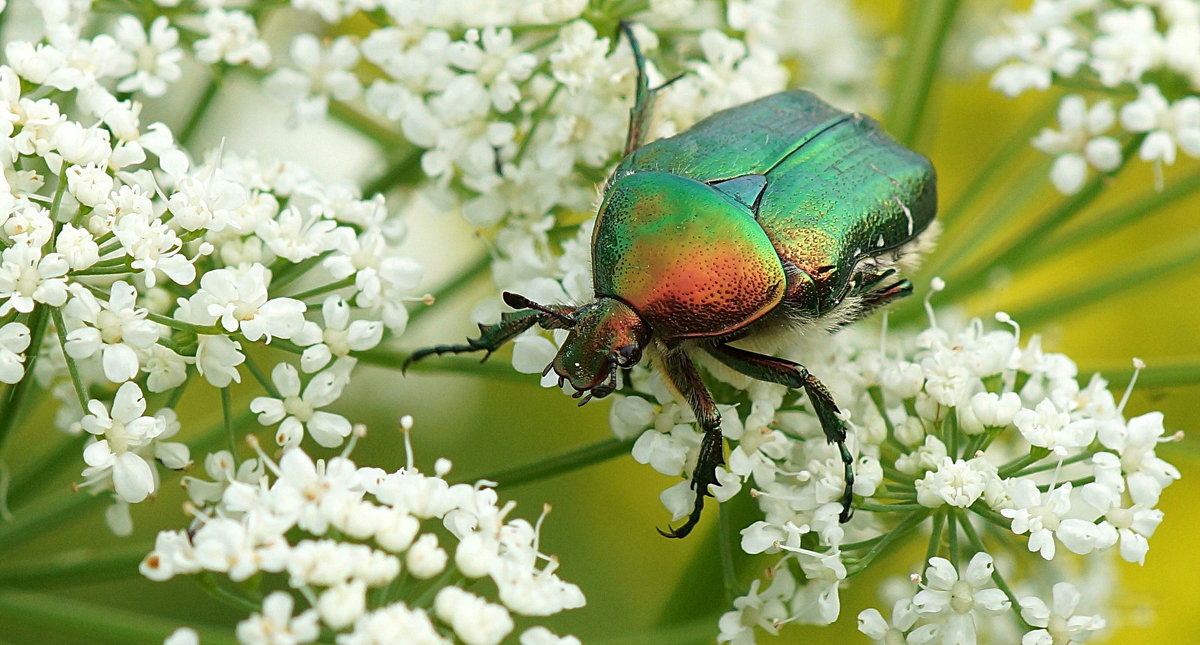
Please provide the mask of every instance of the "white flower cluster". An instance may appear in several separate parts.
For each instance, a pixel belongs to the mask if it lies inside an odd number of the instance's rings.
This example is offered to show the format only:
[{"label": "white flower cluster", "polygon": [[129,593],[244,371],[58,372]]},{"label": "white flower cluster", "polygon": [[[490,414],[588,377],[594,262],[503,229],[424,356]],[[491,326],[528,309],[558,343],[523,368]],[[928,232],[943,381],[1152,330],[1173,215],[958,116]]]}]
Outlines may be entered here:
[{"label": "white flower cluster", "polygon": [[1200,6],[1191,0],[1162,0],[1154,2],[1116,2],[1108,0],[1036,0],[1027,12],[1007,16],[1005,34],[981,40],[974,53],[977,63],[995,69],[991,86],[1012,97],[1031,89],[1046,90],[1054,82],[1070,89],[1084,89],[1099,98],[1090,105],[1082,94],[1064,96],[1058,111],[1059,130],[1047,128],[1033,140],[1033,147],[1056,157],[1050,176],[1058,191],[1069,195],[1081,189],[1091,168],[1107,174],[1123,164],[1122,142],[1135,142],[1140,159],[1154,163],[1157,171],[1175,162],[1178,148],[1191,157],[1200,157]]},{"label": "white flower cluster", "polygon": [[[378,468],[358,467],[345,455],[315,462],[301,448],[286,449],[277,465],[263,453],[234,470],[230,453],[216,453],[207,463],[213,482],[194,479],[188,481],[196,518],[189,530],[163,531],[141,565],[141,573],[155,581],[212,571],[239,583],[256,576],[283,582],[295,593],[275,590],[262,599],[262,610],[238,624],[237,638],[247,645],[315,642],[323,628],[333,631],[339,645],[398,643],[496,645],[514,630],[513,614],[544,617],[585,604],[580,588],[556,576],[557,559],[539,552],[540,518],[536,527],[521,519],[506,519],[515,503],[501,504],[489,483],[448,484],[449,460],[439,459],[433,475],[422,473],[411,464],[391,473]],[[558,638],[543,627],[531,627],[521,634],[521,644],[578,643],[573,637]],[[491,602],[465,587],[486,577],[495,585],[500,603]],[[443,546],[427,522],[438,522],[456,542]],[[307,608],[296,608],[298,597]]]},{"label": "white flower cluster", "polygon": [[[601,21],[583,0],[509,0],[485,3],[409,0],[384,3],[372,14],[377,26],[358,39],[345,35],[324,43],[304,33],[291,40],[291,64],[268,75],[265,91],[291,106],[294,123],[324,117],[331,100],[353,101],[361,97],[369,111],[387,121],[413,147],[424,181],[405,182],[408,197],[431,201],[442,210],[458,210],[471,225],[488,231],[494,257],[493,276],[500,290],[514,290],[542,302],[567,302],[591,295],[586,253],[576,262],[562,260],[554,250],[564,226],[575,226],[594,205],[596,185],[619,156],[625,139],[635,68],[628,43],[613,31],[617,15]],[[846,98],[873,86],[865,39],[839,2],[812,0],[796,6],[774,0],[742,0],[721,11],[712,3],[681,0],[650,3],[648,10],[621,18],[636,18],[639,41],[652,62],[659,51],[688,50],[698,57],[682,61],[672,73],[684,72],[657,101],[650,138],[668,135],[715,111],[784,88],[788,63],[802,61],[811,81]],[[820,38],[800,38],[769,15],[785,10],[786,22],[810,27],[806,12],[840,16],[837,27],[819,31]],[[364,6],[365,2],[293,2],[333,24]],[[830,47],[836,47],[849,72],[830,68]],[[498,300],[477,311],[476,319],[493,318],[499,311]],[[684,19],[688,28],[654,33],[655,26],[676,27]],[[651,73],[656,84],[666,80],[651,61]],[[743,31],[744,40],[728,36],[729,29]],[[524,342],[545,351],[543,341]]]},{"label": "white flower cluster", "polygon": [[[190,157],[163,123],[143,124],[137,94],[154,95],[179,76],[178,32],[164,17],[153,20],[146,35],[132,15],[116,18],[111,31],[89,38],[65,16],[65,4],[38,3],[44,19],[42,39],[9,39],[4,50],[9,64],[0,66],[0,318],[0,381],[11,384],[34,378],[61,401],[60,429],[95,436],[84,450],[83,486],[95,492],[113,490],[118,506],[109,523],[122,534],[131,528],[125,505],[150,498],[159,486],[158,468],[183,469],[191,462],[187,446],[170,440],[182,427],[172,407],[193,376],[224,389],[250,371],[267,393],[250,404],[264,425],[276,425],[279,445],[294,446],[307,434],[323,446],[339,446],[351,430],[346,418],[321,410],[340,396],[356,364],[350,353],[374,348],[386,333],[403,333],[423,270],[396,250],[403,230],[390,220],[382,198],[363,200],[353,185],[324,185],[301,168],[218,152],[200,162]],[[258,343],[292,354],[273,368],[271,381],[252,363],[249,350]]]},{"label": "white flower cluster", "polygon": [[[1029,624],[1045,612],[1048,570],[1064,577],[1069,554],[1088,555],[1115,549],[1125,561],[1143,563],[1150,538],[1164,515],[1156,507],[1162,490],[1181,474],[1155,454],[1157,444],[1168,439],[1160,412],[1127,419],[1098,375],[1081,388],[1074,363],[1064,355],[1044,352],[1036,336],[1022,347],[1014,329],[988,330],[977,319],[961,326],[935,326],[915,336],[888,335],[885,346],[855,328],[794,353],[827,384],[849,421],[859,510],[849,524],[838,524],[843,468],[836,449],[828,444],[803,395],[775,385],[732,379],[717,399],[739,404],[722,408],[724,434],[733,447],[713,495],[722,502],[749,485],[764,517],[741,531],[744,552],[782,554],[768,572],[769,586],[761,591],[757,582],[721,620],[721,642],[752,643],[754,626],[773,633],[786,622],[827,624],[839,617],[839,584],[866,569],[883,548],[920,527],[932,526],[930,553],[972,562],[960,578],[948,559],[933,556],[923,581],[896,611],[897,628],[914,642],[974,642],[975,621],[1015,607]],[[647,394],[622,396],[611,406],[611,423],[617,436],[638,436],[633,457],[665,474],[685,478],[662,494],[676,521],[691,512],[693,495],[687,484],[701,441],[688,410],[652,371],[636,367],[630,388]],[[1031,593],[1020,601],[988,587],[993,572],[991,555],[1002,542],[1017,542],[1046,562],[1038,580],[1011,579]],[[877,611],[861,617],[864,633],[888,643]],[[1077,623],[1050,622],[1050,637],[1059,643]],[[1055,589],[1055,604],[1068,603],[1058,596],[1078,592]],[[1106,622],[1096,617],[1086,632],[1100,629]],[[717,378],[730,378],[723,370],[712,370]],[[1077,642],[1087,633],[1071,632]]]}]

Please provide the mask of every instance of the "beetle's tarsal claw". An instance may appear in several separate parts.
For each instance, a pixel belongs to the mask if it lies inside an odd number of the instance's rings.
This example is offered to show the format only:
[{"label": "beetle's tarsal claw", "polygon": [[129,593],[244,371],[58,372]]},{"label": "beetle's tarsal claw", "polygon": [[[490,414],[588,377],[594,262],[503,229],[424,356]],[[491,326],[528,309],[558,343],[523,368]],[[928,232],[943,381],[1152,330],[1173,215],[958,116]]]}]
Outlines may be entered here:
[{"label": "beetle's tarsal claw", "polygon": [[581,407],[588,403],[593,398],[593,394],[589,391],[585,396],[584,395],[577,405],[577,407]]},{"label": "beetle's tarsal claw", "polygon": [[544,377],[550,373],[550,372],[553,368],[553,361],[546,366],[546,368],[542,371],[541,376]]},{"label": "beetle's tarsal claw", "polygon": [[695,504],[692,512],[684,523],[678,527],[674,528],[669,527],[669,532],[656,527],[657,532],[664,537],[675,539],[680,539],[687,536],[699,522],[702,512],[704,501],[705,493],[697,491]]}]

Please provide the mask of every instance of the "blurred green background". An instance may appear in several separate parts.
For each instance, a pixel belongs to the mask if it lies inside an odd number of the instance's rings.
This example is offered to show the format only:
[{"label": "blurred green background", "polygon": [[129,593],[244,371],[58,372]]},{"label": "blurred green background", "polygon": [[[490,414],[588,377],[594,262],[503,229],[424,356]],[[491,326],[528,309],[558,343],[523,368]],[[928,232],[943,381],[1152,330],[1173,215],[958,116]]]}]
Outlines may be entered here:
[{"label": "blurred green background", "polygon": [[[985,316],[1004,309],[1023,322],[1022,311],[1040,323],[1023,331],[1042,333],[1047,350],[1066,352],[1080,367],[1082,381],[1098,369],[1122,383],[1134,355],[1149,364],[1125,411],[1128,418],[1154,409],[1165,412],[1167,431],[1200,429],[1197,377],[1200,354],[1200,265],[1193,251],[1200,228],[1200,201],[1191,196],[1077,250],[1044,252],[1012,269],[1008,279],[982,275],[965,300],[972,312]],[[712,641],[718,614],[725,609],[712,515],[686,541],[665,540],[653,530],[668,520],[657,493],[675,482],[623,455],[602,464],[544,481],[501,489],[501,496],[519,501],[515,514],[535,520],[545,502],[553,507],[542,533],[542,551],[559,556],[561,576],[584,589],[589,605],[544,621],[556,631],[603,643],[679,643]],[[68,620],[34,627],[11,612],[34,612],[49,603],[78,602],[77,615],[157,626],[143,611],[160,615],[163,636],[176,624],[230,625],[243,615],[219,603],[189,579],[154,584],[138,576],[135,563],[151,548],[156,530],[180,527],[182,496],[174,481],[166,482],[157,501],[134,507],[136,533],[125,539],[112,537],[102,526],[103,504],[90,503],[68,489],[80,465],[67,460],[58,480],[21,480],[24,463],[8,463],[16,473],[11,494],[16,523],[0,526],[0,643],[92,642]],[[474,478],[555,455],[610,437],[605,401],[577,409],[574,400],[538,386],[537,377],[515,374],[492,376],[416,373],[403,378],[397,370],[370,368],[336,408],[373,431],[354,451],[357,462],[395,469],[405,462],[395,421],[403,414],[413,414],[416,462],[428,470],[439,455],[453,459],[458,477]],[[942,218],[948,227],[942,248],[964,248],[981,257],[1012,244],[1026,222],[1061,200],[1046,178],[1049,158],[1026,147],[1010,164],[1012,177],[1031,171],[1031,181],[980,191],[973,178],[1035,115],[1045,115],[1061,91],[1008,99],[988,89],[986,73],[941,74],[934,85],[916,148],[932,157],[939,172]],[[1179,467],[1185,477],[1165,491],[1160,505],[1167,517],[1152,540],[1145,567],[1120,562],[1112,618],[1119,626],[1106,642],[1195,642],[1200,620],[1191,592],[1200,569],[1194,544],[1200,522],[1189,510],[1200,469],[1195,439],[1160,446],[1159,454]],[[444,214],[416,214],[410,218],[410,252],[429,267],[429,285],[435,285],[485,250],[460,219]],[[788,626],[777,640],[761,634],[760,643],[867,642],[855,629],[857,612],[876,605],[875,588],[886,575],[908,575],[919,554],[898,552],[874,572],[843,587],[840,624],[825,628]],[[401,339],[403,349],[471,334],[470,308],[491,294],[490,280],[482,276],[456,296],[438,303]],[[1153,170],[1139,161],[1126,170],[1078,219],[1084,223],[1118,205],[1153,194]],[[55,455],[48,423],[51,407],[46,401],[12,438],[9,453],[32,462]],[[179,411],[187,426],[204,427],[220,421],[219,402],[211,388],[192,388]],[[224,136],[232,149],[254,148],[220,126],[244,96],[224,94],[196,144],[213,146]],[[34,579],[14,576],[38,563],[75,561],[109,562],[112,566],[59,578],[47,567]],[[906,3],[857,3],[885,33],[898,33]],[[1122,278],[1178,253],[1181,266],[1128,289],[1118,289]],[[1167,188],[1196,180],[1200,165],[1185,158],[1165,172]],[[979,236],[977,228],[1016,202],[1020,216],[997,233]],[[1110,295],[1080,305],[1067,299],[1113,280]],[[321,133],[302,128],[285,145],[310,149]],[[33,526],[22,519],[57,507],[62,522]],[[968,68],[952,37],[946,48],[955,70]],[[951,209],[967,194],[973,198],[969,209]],[[254,136],[283,136],[282,124]],[[923,296],[929,275],[914,281]],[[742,571],[743,586],[758,573]],[[370,176],[371,167],[346,170]],[[492,360],[506,366],[507,351]]]}]

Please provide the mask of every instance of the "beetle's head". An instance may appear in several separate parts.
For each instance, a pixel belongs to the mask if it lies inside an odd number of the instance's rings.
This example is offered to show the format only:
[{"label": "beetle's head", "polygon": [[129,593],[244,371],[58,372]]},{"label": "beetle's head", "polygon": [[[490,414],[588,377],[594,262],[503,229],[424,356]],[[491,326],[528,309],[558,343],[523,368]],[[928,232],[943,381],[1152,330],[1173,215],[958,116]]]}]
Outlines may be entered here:
[{"label": "beetle's head", "polygon": [[604,398],[616,389],[617,369],[634,366],[641,358],[643,349],[650,339],[650,328],[632,308],[617,299],[602,297],[597,301],[579,308],[575,313],[575,322],[552,364],[547,369],[553,369],[560,378],[560,383],[569,382],[576,391],[576,398],[586,395],[581,405],[591,398]]}]

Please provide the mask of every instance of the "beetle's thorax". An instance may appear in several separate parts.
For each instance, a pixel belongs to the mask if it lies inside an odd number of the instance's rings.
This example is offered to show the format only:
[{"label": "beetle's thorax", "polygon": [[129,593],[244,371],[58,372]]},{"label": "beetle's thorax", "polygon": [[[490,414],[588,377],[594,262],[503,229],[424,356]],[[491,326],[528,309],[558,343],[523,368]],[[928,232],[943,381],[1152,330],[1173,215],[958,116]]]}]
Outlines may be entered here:
[{"label": "beetle's thorax", "polygon": [[552,364],[553,369],[561,378],[566,380],[579,392],[590,392],[593,397],[601,398],[612,392],[616,385],[616,372],[618,368],[632,366],[640,360],[643,349],[650,340],[651,328],[631,307],[615,298],[601,297],[594,302],[579,308],[575,313],[575,322]]}]

